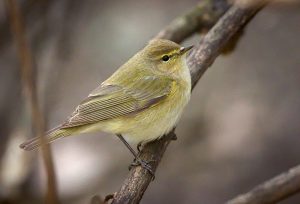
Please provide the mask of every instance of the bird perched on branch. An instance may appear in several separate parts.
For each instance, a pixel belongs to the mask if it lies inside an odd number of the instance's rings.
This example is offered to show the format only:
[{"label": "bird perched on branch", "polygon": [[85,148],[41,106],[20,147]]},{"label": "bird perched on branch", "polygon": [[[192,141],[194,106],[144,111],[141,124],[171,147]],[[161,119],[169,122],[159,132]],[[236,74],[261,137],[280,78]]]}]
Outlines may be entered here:
[{"label": "bird perched on branch", "polygon": [[[67,120],[55,128],[45,133],[46,142],[49,143],[60,138],[77,134],[98,131],[102,131],[116,134],[133,154],[136,162],[151,172],[148,163],[139,159],[137,154],[127,142],[139,144],[148,142],[157,139],[171,131],[177,123],[184,109],[190,98],[191,88],[191,78],[186,59],[186,54],[193,46],[185,48],[169,40],[156,39],[150,41],[147,46],[135,55],[97,88],[89,94],[87,98],[81,102]],[[41,145],[41,139],[37,137],[23,143],[19,146],[26,150],[32,150]]]}]

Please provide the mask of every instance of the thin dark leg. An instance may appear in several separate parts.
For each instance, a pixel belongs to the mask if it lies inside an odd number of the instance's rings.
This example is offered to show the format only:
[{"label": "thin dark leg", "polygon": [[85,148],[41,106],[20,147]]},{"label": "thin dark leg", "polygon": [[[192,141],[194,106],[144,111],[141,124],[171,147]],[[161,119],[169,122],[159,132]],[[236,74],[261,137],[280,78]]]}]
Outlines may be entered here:
[{"label": "thin dark leg", "polygon": [[134,151],[134,150],[127,142],[123,137],[121,134],[116,134],[117,136],[125,145],[130,151],[133,155],[135,159],[134,158],[134,162],[130,165],[130,169],[132,166],[136,166],[139,165],[148,170],[149,172],[153,177],[154,179],[154,173],[150,165],[148,164],[150,163],[139,158],[138,154]]},{"label": "thin dark leg", "polygon": [[130,151],[133,155],[135,158],[135,159],[138,158],[138,155],[134,150],[127,142],[121,134],[117,134],[117,136],[125,145]]}]

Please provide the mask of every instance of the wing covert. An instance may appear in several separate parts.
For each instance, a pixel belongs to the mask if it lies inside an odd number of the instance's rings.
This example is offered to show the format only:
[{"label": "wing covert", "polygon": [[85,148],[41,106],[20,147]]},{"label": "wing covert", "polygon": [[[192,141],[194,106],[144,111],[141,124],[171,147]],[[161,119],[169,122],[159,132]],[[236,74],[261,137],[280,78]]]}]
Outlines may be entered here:
[{"label": "wing covert", "polygon": [[136,113],[156,104],[163,100],[171,91],[172,81],[171,79],[164,77],[147,76],[132,83],[130,83],[126,86],[122,85],[103,84],[92,92],[76,109],[67,121],[63,124],[61,128],[67,128],[91,124],[105,120]]}]

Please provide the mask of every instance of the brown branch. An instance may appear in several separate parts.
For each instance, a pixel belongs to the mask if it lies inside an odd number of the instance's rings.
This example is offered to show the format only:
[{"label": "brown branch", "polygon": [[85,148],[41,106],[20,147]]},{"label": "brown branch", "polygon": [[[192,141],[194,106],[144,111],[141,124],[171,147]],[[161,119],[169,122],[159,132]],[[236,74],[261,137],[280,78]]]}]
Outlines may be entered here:
[{"label": "brown branch", "polygon": [[299,192],[300,192],[300,165],[299,165],[287,171],[259,185],[253,189],[249,192],[245,194],[240,195],[229,201],[225,204],[267,204],[276,203]]},{"label": "brown branch", "polygon": [[155,38],[166,39],[179,43],[196,32],[200,32],[209,30],[216,22],[226,11],[230,7],[226,0],[202,0],[197,6],[190,11],[174,20],[167,26],[156,35]]},{"label": "brown branch", "polygon": [[[14,0],[6,0],[6,5],[10,15],[11,23],[11,31],[14,36],[14,39],[17,45],[17,49],[21,64],[20,69],[22,84],[22,88],[24,93],[26,104],[31,110],[32,123],[36,136],[43,136],[44,132],[44,119],[41,110],[40,110],[38,101],[36,83],[34,72],[35,71],[34,67],[33,58],[31,54],[29,46],[26,39],[24,25],[23,27],[22,16],[19,7],[18,3]],[[59,203],[57,194],[56,183],[54,168],[52,157],[50,150],[49,145],[43,145],[42,150],[43,159],[46,170],[48,182],[47,189],[46,203],[53,204]],[[46,143],[44,138],[42,137],[42,143]]]},{"label": "brown branch", "polygon": [[[188,58],[188,63],[191,71],[193,87],[195,86],[200,78],[217,57],[228,42],[237,31],[242,28],[247,21],[259,10],[260,6],[242,7],[235,5],[233,5],[211,30],[207,34],[201,41],[200,43],[196,45],[194,50]],[[114,204],[125,204],[129,203],[134,204],[139,202],[152,179],[151,174],[146,170],[140,167],[132,168],[120,189],[116,194],[112,202]],[[151,162],[151,168],[155,171],[166,149],[175,133],[171,132],[159,140],[146,144],[143,149],[140,155],[141,159],[148,161],[154,160],[156,162]],[[170,35],[166,31],[166,35],[157,35],[161,38],[168,38],[174,40],[177,33]],[[181,29],[174,29],[180,33]],[[183,40],[182,38],[177,41]]]}]

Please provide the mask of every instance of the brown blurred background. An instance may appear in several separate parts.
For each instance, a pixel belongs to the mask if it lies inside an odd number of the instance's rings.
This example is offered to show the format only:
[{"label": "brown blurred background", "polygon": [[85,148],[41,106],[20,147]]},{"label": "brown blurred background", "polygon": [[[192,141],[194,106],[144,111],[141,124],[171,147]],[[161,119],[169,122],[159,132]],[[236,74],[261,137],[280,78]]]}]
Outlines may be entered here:
[{"label": "brown blurred background", "polygon": [[[251,21],[233,54],[219,57],[198,84],[176,131],[179,139],[170,145],[156,174],[156,179],[145,193],[142,203],[146,204],[161,203],[198,203],[213,204],[222,203],[240,193],[246,192],[256,185],[300,163],[300,20],[300,2],[269,5]],[[140,1],[58,0],[30,1],[19,1],[22,9],[27,34],[33,53],[38,75],[37,79],[39,95],[49,129],[65,119],[82,99],[144,45],[161,29],[176,17],[192,8],[198,1],[193,0],[185,1]],[[24,103],[20,84],[19,61],[10,31],[7,11],[4,2],[0,0],[0,181],[0,203],[42,203],[46,180],[41,158],[37,152],[24,152],[17,146],[23,141],[32,136],[28,111]],[[87,204],[93,195],[98,194],[103,196],[117,191],[128,172],[127,168],[132,160],[132,156],[121,142],[110,134],[100,133],[69,137],[52,144],[53,154],[58,183],[59,196],[63,204]],[[300,195],[285,200],[282,204],[300,203]],[[200,40],[197,35],[183,44],[191,44]]]}]

